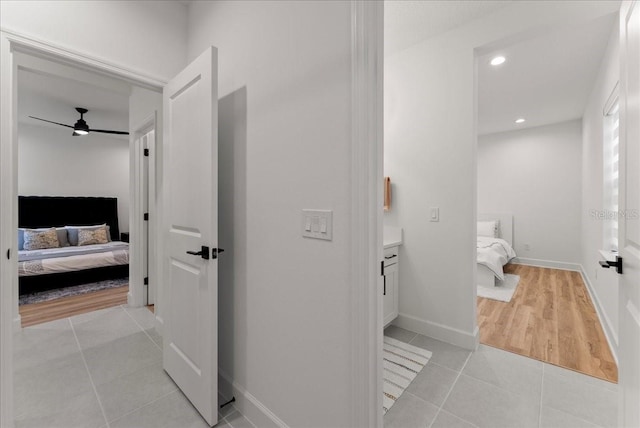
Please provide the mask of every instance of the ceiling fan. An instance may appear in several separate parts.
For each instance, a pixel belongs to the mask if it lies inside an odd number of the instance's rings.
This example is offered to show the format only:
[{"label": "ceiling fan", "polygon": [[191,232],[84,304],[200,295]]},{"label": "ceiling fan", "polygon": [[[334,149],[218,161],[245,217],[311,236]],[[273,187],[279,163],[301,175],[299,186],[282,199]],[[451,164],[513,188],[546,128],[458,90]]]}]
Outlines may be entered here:
[{"label": "ceiling fan", "polygon": [[80,114],[80,118],[73,126],[61,123],[39,118],[32,116],[28,116],[31,118],[55,124],[73,129],[74,131],[72,135],[75,136],[81,136],[89,134],[91,132],[95,132],[111,134],[124,135],[129,135],[129,132],[123,131],[107,130],[95,129],[91,129],[83,118],[83,115],[89,111],[86,108],[76,107],[76,111]]}]

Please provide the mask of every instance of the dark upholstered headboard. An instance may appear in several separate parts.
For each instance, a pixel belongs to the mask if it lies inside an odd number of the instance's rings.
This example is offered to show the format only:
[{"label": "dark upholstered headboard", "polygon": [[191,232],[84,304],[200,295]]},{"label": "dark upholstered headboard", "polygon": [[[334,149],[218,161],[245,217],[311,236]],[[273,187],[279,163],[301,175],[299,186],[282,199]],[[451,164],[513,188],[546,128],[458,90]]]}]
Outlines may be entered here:
[{"label": "dark upholstered headboard", "polygon": [[69,225],[93,225],[105,223],[110,226],[111,240],[120,240],[118,221],[117,198],[105,197],[70,197],[48,196],[19,196],[18,215],[18,227],[25,228],[58,227]]}]

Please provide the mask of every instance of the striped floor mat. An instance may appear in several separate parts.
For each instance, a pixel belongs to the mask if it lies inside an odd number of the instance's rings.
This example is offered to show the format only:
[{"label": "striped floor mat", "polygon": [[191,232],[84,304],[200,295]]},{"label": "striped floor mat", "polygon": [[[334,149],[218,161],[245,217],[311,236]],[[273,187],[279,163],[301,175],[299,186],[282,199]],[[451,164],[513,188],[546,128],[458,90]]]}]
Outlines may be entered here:
[{"label": "striped floor mat", "polygon": [[422,370],[432,356],[431,352],[405,343],[389,337],[384,336],[383,353],[383,408],[385,415],[391,407],[421,370]]}]

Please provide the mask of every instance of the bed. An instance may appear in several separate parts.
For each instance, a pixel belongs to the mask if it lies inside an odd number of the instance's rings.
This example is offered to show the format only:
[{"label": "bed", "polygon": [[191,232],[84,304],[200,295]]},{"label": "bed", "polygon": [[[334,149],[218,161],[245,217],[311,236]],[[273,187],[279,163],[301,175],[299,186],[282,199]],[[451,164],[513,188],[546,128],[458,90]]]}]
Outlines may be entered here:
[{"label": "bed", "polygon": [[505,213],[488,213],[478,215],[477,258],[477,283],[482,286],[489,287],[496,286],[498,282],[504,280],[504,275],[503,266],[516,257],[515,251],[513,249],[513,215]]},{"label": "bed", "polygon": [[[19,196],[18,212],[19,244],[18,258],[19,290],[20,295],[98,281],[129,277],[129,251],[128,244],[120,241],[117,207],[117,198],[99,197],[62,197],[40,196]],[[24,229],[46,229],[54,228],[57,235],[59,246],[55,248],[21,249],[20,237],[24,236]],[[95,230],[99,228],[106,229],[107,241],[88,245],[78,245],[78,237],[81,229]]]}]

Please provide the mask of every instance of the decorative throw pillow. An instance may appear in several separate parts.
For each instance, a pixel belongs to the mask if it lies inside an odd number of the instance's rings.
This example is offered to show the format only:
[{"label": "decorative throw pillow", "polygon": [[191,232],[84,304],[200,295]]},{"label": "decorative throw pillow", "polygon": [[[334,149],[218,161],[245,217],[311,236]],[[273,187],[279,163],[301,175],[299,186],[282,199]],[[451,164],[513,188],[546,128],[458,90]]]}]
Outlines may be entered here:
[{"label": "decorative throw pillow", "polygon": [[95,244],[104,244],[108,243],[106,227],[95,229],[78,229],[78,246],[90,245]]},{"label": "decorative throw pillow", "polygon": [[78,233],[80,229],[84,229],[93,230],[106,227],[107,233],[107,240],[111,242],[110,231],[110,226],[104,224],[99,225],[85,226],[65,226],[68,234],[68,240],[70,245],[75,246],[79,245]]},{"label": "decorative throw pillow", "polygon": [[[56,228],[56,231],[59,243],[59,247],[66,247],[70,245],[68,239],[67,230],[63,227],[59,228]],[[24,234],[25,228],[18,228],[18,250],[24,250]],[[45,231],[51,228],[39,228],[37,229],[30,229],[37,231]]]},{"label": "decorative throw pillow", "polygon": [[44,230],[24,229],[24,242],[23,246],[24,250],[32,250],[52,248],[57,248],[60,246],[57,233],[55,228],[52,228]]}]

